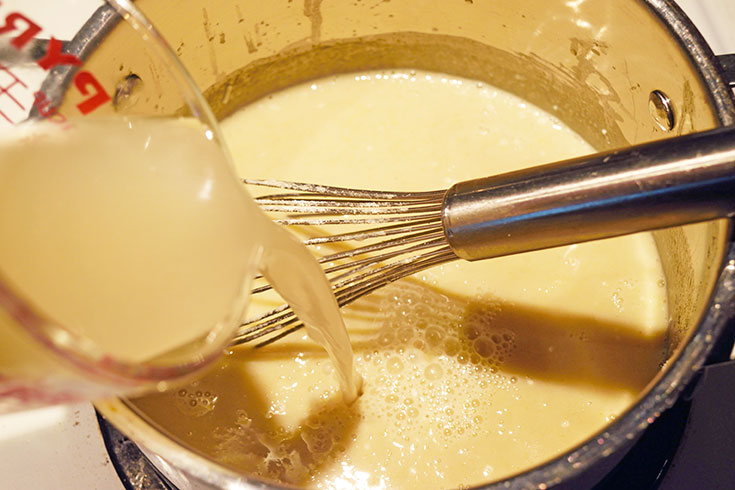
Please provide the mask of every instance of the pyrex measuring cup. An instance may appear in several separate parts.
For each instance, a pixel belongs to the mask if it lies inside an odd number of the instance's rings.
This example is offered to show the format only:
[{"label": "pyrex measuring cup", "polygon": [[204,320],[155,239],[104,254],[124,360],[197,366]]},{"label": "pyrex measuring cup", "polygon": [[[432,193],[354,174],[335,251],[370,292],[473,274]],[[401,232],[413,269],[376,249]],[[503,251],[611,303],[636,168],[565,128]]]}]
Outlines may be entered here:
[{"label": "pyrex measuring cup", "polygon": [[[198,370],[219,355],[239,322],[258,250],[251,237],[258,231],[246,225],[253,210],[229,166],[227,154],[220,146],[216,121],[179,61],[141,13],[127,0],[76,0],[57,2],[11,0],[0,3],[0,412],[150,389]],[[85,68],[86,42],[73,36],[94,11],[107,19],[106,28],[124,29],[157,76],[145,86],[121,64],[117,73],[95,73]],[[135,97],[159,98],[155,114],[135,112]],[[88,11],[86,16],[68,15],[69,11]],[[62,100],[70,110],[58,111]]]}]

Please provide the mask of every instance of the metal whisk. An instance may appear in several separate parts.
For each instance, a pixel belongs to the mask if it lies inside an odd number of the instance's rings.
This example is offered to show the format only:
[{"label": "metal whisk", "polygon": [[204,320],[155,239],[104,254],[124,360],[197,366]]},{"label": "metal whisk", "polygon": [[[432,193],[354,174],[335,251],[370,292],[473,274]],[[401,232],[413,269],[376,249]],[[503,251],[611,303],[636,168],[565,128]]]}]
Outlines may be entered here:
[{"label": "metal whisk", "polygon": [[[343,247],[320,258],[341,307],[392,282],[425,269],[457,259],[478,260],[732,216],[735,211],[735,130],[730,128],[689,135],[456,184],[447,190],[420,192],[371,191],[269,180],[244,180],[248,185],[278,188],[278,193],[255,198],[264,211],[277,214],[276,221],[285,225],[303,227],[312,235],[305,240],[306,245]],[[234,343],[239,344],[259,339],[261,345],[273,342],[303,326],[286,304],[243,323]],[[268,284],[253,290],[253,295],[271,289]],[[324,231],[336,227],[338,232]]]}]

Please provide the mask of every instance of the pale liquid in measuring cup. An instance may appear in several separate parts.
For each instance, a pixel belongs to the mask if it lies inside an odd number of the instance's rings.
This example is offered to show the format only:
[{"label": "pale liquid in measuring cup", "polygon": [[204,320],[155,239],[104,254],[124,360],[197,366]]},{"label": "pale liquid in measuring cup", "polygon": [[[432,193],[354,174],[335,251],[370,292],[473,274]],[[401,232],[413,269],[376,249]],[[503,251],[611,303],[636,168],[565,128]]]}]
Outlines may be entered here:
[{"label": "pale liquid in measuring cup", "polygon": [[[344,406],[324,355],[297,333],[260,350],[238,349],[208,375],[188,386],[133,401],[149,420],[212,459],[255,476],[313,488],[452,488],[496,480],[542,462],[586,439],[627,408],[657,371],[663,358],[668,315],[663,275],[652,236],[638,235],[473,263],[455,262],[404,279],[343,309],[356,354],[356,367],[365,379],[364,393],[351,407]],[[376,189],[421,190],[445,188],[455,182],[588,153],[593,149],[556,119],[507,93],[467,80],[435,74],[400,72],[345,75],[296,87],[257,101],[222,123],[224,135],[244,176],[250,168],[263,168],[261,177]],[[266,299],[254,296],[251,309],[278,306],[278,298]]]},{"label": "pale liquid in measuring cup", "polygon": [[[241,317],[251,278],[259,264],[285,297],[298,305],[298,313],[315,328],[345,374],[341,380],[347,397],[355,398],[357,389],[352,378],[352,354],[338,309],[325,278],[305,248],[262,215],[233,174],[218,147],[196,122],[170,119],[142,119],[129,121],[83,120],[64,130],[47,123],[25,125],[13,140],[3,143],[0,175],[0,279],[38,314],[78,336],[72,347],[90,347],[108,359],[132,364],[152,360],[207,335],[228,335],[226,330]],[[4,315],[0,324],[0,381],[5,377],[17,380],[58,377],[56,373],[44,372],[38,356],[44,356],[44,350],[34,351],[13,320]],[[69,342],[65,330],[53,330],[56,342]],[[293,273],[304,276],[302,283],[293,282]]]}]

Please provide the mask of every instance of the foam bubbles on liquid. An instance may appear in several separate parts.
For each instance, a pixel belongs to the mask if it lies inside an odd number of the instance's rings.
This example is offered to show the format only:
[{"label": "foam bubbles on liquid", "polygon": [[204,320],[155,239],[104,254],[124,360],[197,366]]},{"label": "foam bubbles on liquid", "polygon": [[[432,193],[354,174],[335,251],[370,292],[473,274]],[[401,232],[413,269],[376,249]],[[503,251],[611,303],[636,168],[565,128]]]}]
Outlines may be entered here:
[{"label": "foam bubbles on liquid", "polygon": [[219,460],[236,467],[243,468],[263,478],[295,484],[305,481],[313,471],[345,451],[345,444],[355,436],[351,431],[359,417],[339,400],[315,408],[314,412],[296,430],[288,430],[281,426],[266,431],[264,427],[254,423],[250,415],[244,410],[238,410],[235,425],[219,430],[213,435],[217,443],[214,450]]},{"label": "foam bubbles on liquid", "polygon": [[218,397],[216,394],[200,387],[198,381],[187,386],[182,387],[174,391],[174,404],[179,411],[185,415],[196,417],[202,416],[214,410]]},{"label": "foam bubbles on liquid", "polygon": [[[560,434],[561,420],[571,421],[567,434],[588,422],[575,420],[575,413],[558,418],[559,407],[527,410],[538,394],[528,388],[536,380],[536,391],[553,388],[553,372],[535,373],[560,357],[554,349],[568,338],[556,339],[544,321],[537,325],[539,336],[527,335],[533,304],[505,298],[474,297],[472,265],[456,262],[390,285],[343,309],[356,353],[356,367],[365,380],[364,393],[346,412],[341,404],[326,362],[306,346],[295,363],[288,356],[303,348],[299,342],[279,344],[258,354],[238,358],[246,367],[228,382],[253,381],[255,392],[253,406],[239,412],[234,423],[231,396],[220,400],[213,416],[188,419],[201,425],[216,418],[222,427],[214,433],[215,449],[207,452],[220,462],[261,477],[301,486],[321,488],[402,488],[454,487],[461,483],[473,484],[513,472],[548,453],[543,444]],[[451,86],[451,79],[412,73],[402,79],[393,72],[358,75],[357,83],[365,89],[376,86],[413,85]],[[484,123],[467,127],[467,134],[486,131],[509,156],[524,141],[495,130]],[[484,84],[464,84],[468,91],[479,92],[484,101],[477,104],[491,118],[500,113],[488,102],[502,93]],[[583,273],[584,254],[571,246],[558,265],[570,274]],[[556,282],[532,282],[530,296],[555,299]],[[430,160],[426,165],[456,177],[463,167],[447,158],[441,170]],[[370,146],[372,159],[377,151],[376,139],[351,145],[349,151]],[[626,309],[632,303],[626,282],[613,284],[626,296]],[[320,82],[310,96],[327,91],[329,84]],[[518,126],[525,131],[537,114],[531,114]],[[600,402],[601,418],[616,409]],[[569,338],[585,340],[588,332],[573,331]],[[513,278],[526,273],[522,267],[506,277]],[[320,256],[332,251],[328,245],[321,246]],[[554,142],[564,136],[554,127]],[[315,168],[296,159],[300,168]],[[527,346],[536,357],[529,363]],[[457,280],[456,272],[465,277],[464,284]],[[261,370],[249,368],[262,362]],[[545,153],[533,157],[541,162]],[[253,128],[261,126],[261,116]],[[482,294],[494,292],[484,287]]]},{"label": "foam bubbles on liquid", "polygon": [[[366,350],[371,354],[366,362],[369,372],[363,374],[368,381],[365,393],[358,404],[366,417],[384,413],[391,421],[384,435],[398,444],[410,446],[418,434],[430,433],[437,444],[448,445],[458,436],[471,439],[484,432],[483,420],[487,419],[491,403],[479,399],[489,397],[488,386],[510,390],[514,382],[496,369],[510,358],[515,348],[515,333],[495,323],[500,306],[491,299],[474,300],[451,298],[420,283],[405,282],[386,288],[377,295],[380,328],[375,333]],[[475,394],[469,400],[466,396],[467,392]]]}]

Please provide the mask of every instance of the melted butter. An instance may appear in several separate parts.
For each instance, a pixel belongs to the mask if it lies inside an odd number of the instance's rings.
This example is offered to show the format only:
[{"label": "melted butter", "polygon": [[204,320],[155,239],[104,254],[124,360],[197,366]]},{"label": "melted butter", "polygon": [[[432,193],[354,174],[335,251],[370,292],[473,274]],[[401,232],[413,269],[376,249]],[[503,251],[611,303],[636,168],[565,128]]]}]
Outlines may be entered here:
[{"label": "melted butter", "polygon": [[[172,392],[136,400],[136,405],[166,431],[223,464],[258,477],[313,488],[451,488],[496,480],[547,460],[587,438],[628,407],[657,370],[664,351],[667,311],[662,271],[651,235],[644,234],[473,263],[453,262],[399,281],[343,309],[356,356],[355,365],[365,380],[363,394],[351,407],[342,404],[335,375],[324,354],[303,336],[293,335],[261,350],[237,349],[206,377]],[[288,89],[245,108],[223,123],[223,130],[243,173],[260,168],[264,177],[366,188],[410,190],[443,188],[458,181],[587,153],[593,150],[558,120],[517,98],[482,84],[437,74],[400,72],[345,75]],[[255,297],[253,308],[277,306],[280,299]]]}]

